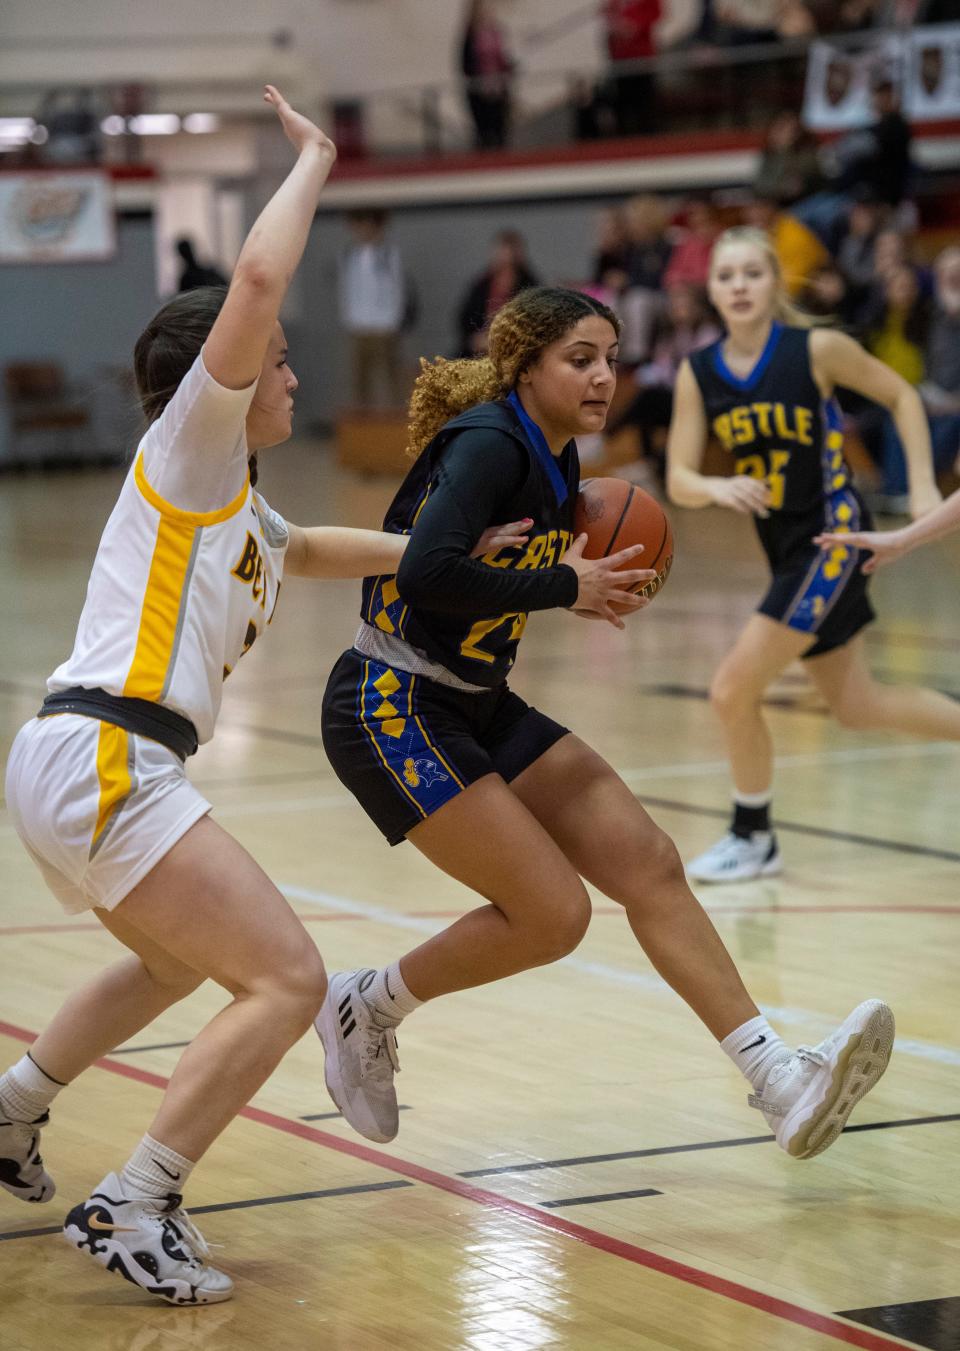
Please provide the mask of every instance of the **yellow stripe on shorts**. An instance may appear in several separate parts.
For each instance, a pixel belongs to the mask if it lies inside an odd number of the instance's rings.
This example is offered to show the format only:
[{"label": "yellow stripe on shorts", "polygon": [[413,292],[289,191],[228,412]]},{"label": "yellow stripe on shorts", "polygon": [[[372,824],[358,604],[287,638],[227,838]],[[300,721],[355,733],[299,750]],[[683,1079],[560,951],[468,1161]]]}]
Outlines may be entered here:
[{"label": "yellow stripe on shorts", "polygon": [[113,811],[129,794],[131,787],[128,758],[128,735],[127,730],[105,722],[101,722],[97,750],[97,771],[99,786],[99,793],[97,819],[91,844],[94,847],[105,828]]}]

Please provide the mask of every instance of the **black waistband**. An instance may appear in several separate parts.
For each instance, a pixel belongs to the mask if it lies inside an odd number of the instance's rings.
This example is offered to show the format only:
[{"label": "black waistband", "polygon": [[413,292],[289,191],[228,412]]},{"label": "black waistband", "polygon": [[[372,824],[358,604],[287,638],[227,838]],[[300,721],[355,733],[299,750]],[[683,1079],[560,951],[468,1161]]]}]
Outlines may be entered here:
[{"label": "black waistband", "polygon": [[37,716],[42,718],[64,713],[71,713],[100,720],[161,743],[184,760],[198,750],[198,740],[195,727],[189,720],[162,706],[147,700],[112,695],[100,688],[74,687],[47,695]]}]

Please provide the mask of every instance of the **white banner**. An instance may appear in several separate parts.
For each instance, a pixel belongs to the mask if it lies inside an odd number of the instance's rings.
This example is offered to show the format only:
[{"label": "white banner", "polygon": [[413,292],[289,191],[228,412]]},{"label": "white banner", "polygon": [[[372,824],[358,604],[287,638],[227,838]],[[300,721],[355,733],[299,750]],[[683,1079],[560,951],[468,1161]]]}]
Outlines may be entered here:
[{"label": "white banner", "polygon": [[0,263],[65,262],[111,259],[116,252],[116,234],[110,175],[98,170],[74,171],[27,171],[0,174]]},{"label": "white banner", "polygon": [[904,46],[898,37],[871,40],[867,37],[862,46],[840,48],[825,42],[811,43],[807,66],[803,113],[803,121],[808,128],[818,131],[847,130],[865,126],[876,119],[871,102],[871,88],[879,77],[889,77],[900,86]]},{"label": "white banner", "polygon": [[913,121],[957,118],[960,114],[960,24],[916,27],[906,39],[906,54],[903,99],[903,109],[906,116]]}]

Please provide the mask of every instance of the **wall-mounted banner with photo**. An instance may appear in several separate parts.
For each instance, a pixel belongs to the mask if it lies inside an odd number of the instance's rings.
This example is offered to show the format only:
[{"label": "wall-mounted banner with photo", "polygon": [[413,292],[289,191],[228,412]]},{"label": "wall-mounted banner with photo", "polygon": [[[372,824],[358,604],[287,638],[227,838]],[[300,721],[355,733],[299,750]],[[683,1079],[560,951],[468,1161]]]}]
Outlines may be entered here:
[{"label": "wall-mounted banner with photo", "polygon": [[826,42],[811,43],[808,59],[802,120],[808,128],[817,131],[848,130],[864,126],[875,120],[871,102],[871,89],[880,78],[891,78],[899,87],[904,56],[903,43],[898,37],[873,37],[869,36],[855,46],[834,46]]},{"label": "wall-mounted banner with photo", "polygon": [[103,260],[112,258],[116,251],[116,232],[111,178],[100,170],[74,171],[27,171],[0,174],[0,263],[40,263]]},{"label": "wall-mounted banner with photo", "polygon": [[906,39],[906,57],[904,79],[903,106],[905,115],[913,121],[960,118],[960,24],[915,27]]}]

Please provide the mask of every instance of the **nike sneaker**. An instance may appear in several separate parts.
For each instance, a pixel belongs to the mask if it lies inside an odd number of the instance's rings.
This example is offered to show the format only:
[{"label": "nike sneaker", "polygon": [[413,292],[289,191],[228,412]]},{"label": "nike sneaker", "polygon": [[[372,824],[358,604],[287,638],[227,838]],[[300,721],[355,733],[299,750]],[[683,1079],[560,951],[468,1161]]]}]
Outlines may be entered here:
[{"label": "nike sneaker", "polygon": [[878,1082],[890,1061],[896,1026],[891,1008],[875,998],[859,1004],[837,1029],[814,1048],[801,1047],[791,1056],[773,1065],[760,1093],[748,1096],[749,1105],[761,1111],[781,1147],[795,1159],[811,1158],[827,1149],[840,1135],[853,1108]]},{"label": "nike sneaker", "polygon": [[0,1104],[0,1186],[18,1198],[33,1203],[49,1203],[56,1191],[55,1182],[45,1170],[39,1150],[40,1131],[49,1122],[49,1113],[45,1112],[31,1123],[10,1119]]},{"label": "nike sneaker", "polygon": [[777,874],[782,871],[782,861],[775,835],[767,831],[757,831],[746,837],[729,833],[709,849],[686,865],[687,874],[693,881],[708,882],[733,882]]},{"label": "nike sneaker", "polygon": [[233,1282],[229,1276],[208,1264],[209,1247],[183,1208],[181,1195],[172,1192],[164,1199],[125,1196],[119,1178],[111,1172],[87,1200],[72,1209],[65,1220],[63,1232],[67,1242],[105,1267],[146,1291],[175,1305],[201,1305],[229,1300],[233,1292]]},{"label": "nike sneaker", "polygon": [[377,974],[371,969],[337,973],[330,978],[327,995],[315,1024],[325,1051],[325,1082],[331,1098],[349,1124],[367,1139],[381,1143],[390,1142],[396,1137],[399,1125],[399,1111],[393,1076],[400,1069],[394,1028],[378,1026],[373,1010],[362,995]]}]

